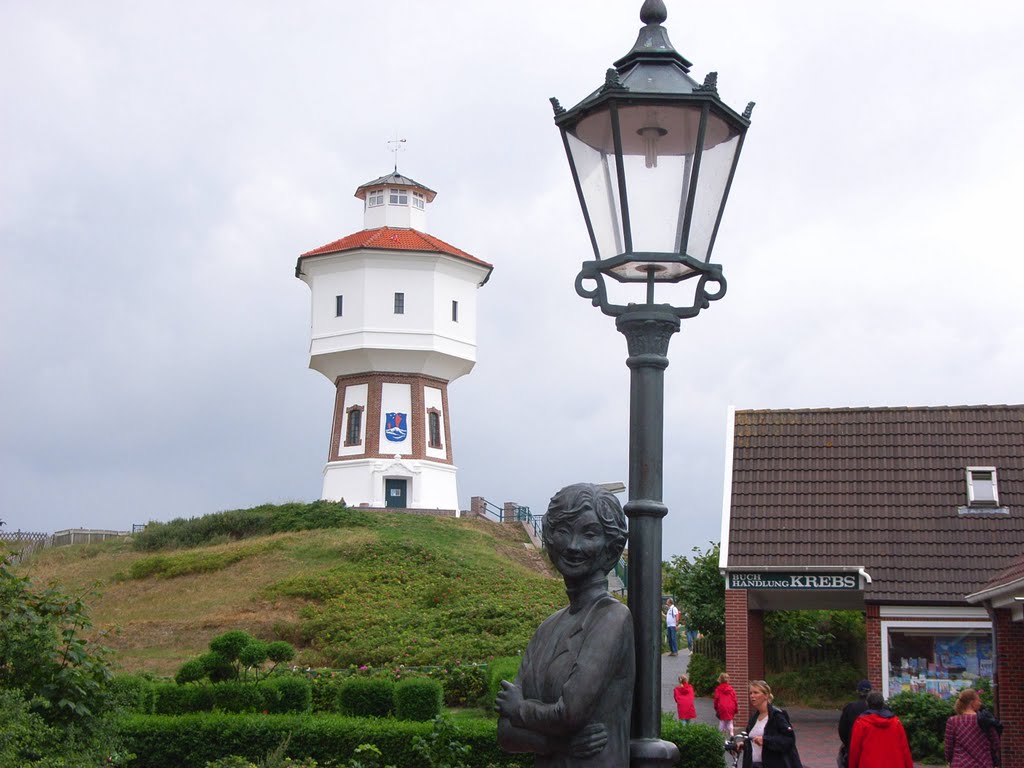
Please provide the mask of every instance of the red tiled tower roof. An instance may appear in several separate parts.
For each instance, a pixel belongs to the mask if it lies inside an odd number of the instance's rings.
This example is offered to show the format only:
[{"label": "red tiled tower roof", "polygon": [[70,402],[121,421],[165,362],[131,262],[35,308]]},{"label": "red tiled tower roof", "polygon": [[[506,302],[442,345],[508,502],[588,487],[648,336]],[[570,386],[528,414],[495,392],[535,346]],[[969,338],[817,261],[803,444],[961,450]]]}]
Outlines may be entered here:
[{"label": "red tiled tower roof", "polygon": [[429,234],[413,229],[382,227],[375,229],[362,230],[302,254],[299,258],[300,263],[303,258],[360,249],[395,250],[443,253],[488,268],[488,277],[494,266]]}]

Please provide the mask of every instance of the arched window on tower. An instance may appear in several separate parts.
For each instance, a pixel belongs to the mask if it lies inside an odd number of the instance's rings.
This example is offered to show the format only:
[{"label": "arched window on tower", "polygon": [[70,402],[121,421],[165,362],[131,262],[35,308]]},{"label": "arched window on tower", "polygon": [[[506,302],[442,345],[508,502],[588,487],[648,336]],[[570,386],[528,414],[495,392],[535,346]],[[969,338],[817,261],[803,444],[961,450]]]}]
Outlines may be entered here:
[{"label": "arched window on tower", "polygon": [[429,447],[434,448],[442,448],[443,446],[441,435],[441,431],[440,412],[435,409],[431,409],[428,413],[428,425]]},{"label": "arched window on tower", "polygon": [[353,406],[347,410],[347,419],[344,446],[360,445],[362,441],[362,422],[363,408],[360,406]]}]

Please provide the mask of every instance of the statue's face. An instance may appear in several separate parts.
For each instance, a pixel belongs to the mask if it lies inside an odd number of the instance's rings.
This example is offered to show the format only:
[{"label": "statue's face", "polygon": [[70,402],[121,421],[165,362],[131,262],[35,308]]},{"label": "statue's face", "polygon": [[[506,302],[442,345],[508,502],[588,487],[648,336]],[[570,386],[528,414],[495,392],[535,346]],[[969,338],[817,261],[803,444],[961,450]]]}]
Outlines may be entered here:
[{"label": "statue's face", "polygon": [[554,565],[566,579],[578,579],[589,575],[600,567],[604,556],[607,542],[602,526],[593,509],[587,507],[573,519],[559,522],[550,534],[551,558]]}]

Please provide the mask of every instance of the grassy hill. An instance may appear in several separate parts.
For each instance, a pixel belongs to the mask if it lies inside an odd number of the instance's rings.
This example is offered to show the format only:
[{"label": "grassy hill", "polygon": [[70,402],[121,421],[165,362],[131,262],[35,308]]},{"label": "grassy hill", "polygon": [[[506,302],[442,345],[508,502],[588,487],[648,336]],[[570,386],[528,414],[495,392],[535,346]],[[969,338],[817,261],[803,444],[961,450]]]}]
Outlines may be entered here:
[{"label": "grassy hill", "polygon": [[[395,664],[421,665],[447,661],[478,661],[522,651],[540,621],[566,602],[562,584],[518,526],[504,526],[474,519],[435,518],[403,514],[353,511],[320,502],[310,505],[267,506],[151,526],[134,541],[116,541],[44,550],[17,568],[40,583],[56,582],[74,594],[97,590],[88,601],[96,629],[108,633],[104,641],[114,651],[121,670],[172,674],[187,659],[206,650],[209,639],[230,629],[243,629],[266,640],[284,639],[296,645],[299,665],[332,666]],[[335,527],[269,532],[284,527],[309,527],[326,508],[322,523]]]}]

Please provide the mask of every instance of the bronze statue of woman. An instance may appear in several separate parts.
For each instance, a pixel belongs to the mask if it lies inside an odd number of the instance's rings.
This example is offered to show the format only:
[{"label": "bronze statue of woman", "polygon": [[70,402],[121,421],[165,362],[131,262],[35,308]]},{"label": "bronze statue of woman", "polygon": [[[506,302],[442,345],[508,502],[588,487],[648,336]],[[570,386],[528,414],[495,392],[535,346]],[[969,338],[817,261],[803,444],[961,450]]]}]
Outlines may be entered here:
[{"label": "bronze statue of woman", "polygon": [[629,764],[629,732],[635,669],[632,619],[627,607],[607,593],[607,575],[622,553],[627,538],[626,519],[615,495],[594,484],[578,484],[565,487],[553,496],[544,518],[542,539],[551,560],[564,579],[570,604],[543,621],[526,648],[515,683],[503,682],[497,698],[499,747],[510,753],[534,752],[537,768],[622,768]]}]

